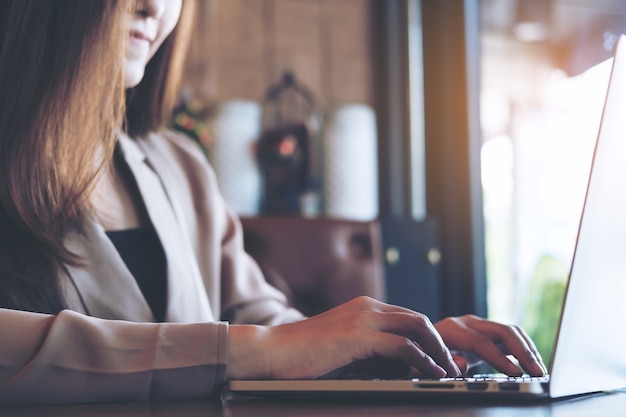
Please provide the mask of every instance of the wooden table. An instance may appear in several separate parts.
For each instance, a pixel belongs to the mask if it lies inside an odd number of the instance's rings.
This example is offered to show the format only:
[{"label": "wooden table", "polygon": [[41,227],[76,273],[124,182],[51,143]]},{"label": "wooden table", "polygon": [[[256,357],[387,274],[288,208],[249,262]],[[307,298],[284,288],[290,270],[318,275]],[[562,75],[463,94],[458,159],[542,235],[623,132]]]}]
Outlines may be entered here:
[{"label": "wooden table", "polygon": [[86,405],[0,408],[0,417],[152,417],[277,417],[290,416],[311,417],[315,416],[334,417],[397,417],[422,416],[435,417],[439,416],[454,417],[499,417],[516,416],[533,417],[622,416],[626,416],[626,391],[617,393],[535,404],[497,405],[463,403],[459,404],[430,403],[405,401],[398,403],[387,401],[370,401],[365,403],[352,400],[335,401],[250,399],[234,398],[222,402],[196,401],[189,401],[174,403]]}]

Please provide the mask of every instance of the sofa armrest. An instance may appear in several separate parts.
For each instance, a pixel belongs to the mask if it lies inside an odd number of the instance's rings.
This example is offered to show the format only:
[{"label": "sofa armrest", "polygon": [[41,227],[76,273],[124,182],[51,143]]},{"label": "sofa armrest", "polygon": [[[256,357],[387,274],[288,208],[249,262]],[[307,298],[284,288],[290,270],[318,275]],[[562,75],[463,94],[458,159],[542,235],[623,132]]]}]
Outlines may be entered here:
[{"label": "sofa armrest", "polygon": [[242,217],[246,251],[259,263],[268,281],[286,294],[291,305],[308,315],[314,315],[338,305],[357,296],[364,295],[385,300],[384,268],[383,263],[380,224],[376,221],[357,221],[327,218],[307,218],[295,216],[291,217]]}]

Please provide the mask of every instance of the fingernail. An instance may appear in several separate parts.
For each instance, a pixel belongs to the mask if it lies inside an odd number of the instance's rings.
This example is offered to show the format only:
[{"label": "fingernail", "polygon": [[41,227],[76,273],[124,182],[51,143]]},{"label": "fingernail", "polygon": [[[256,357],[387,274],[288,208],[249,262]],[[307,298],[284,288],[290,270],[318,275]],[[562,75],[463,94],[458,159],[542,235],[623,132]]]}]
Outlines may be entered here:
[{"label": "fingernail", "polygon": [[447,372],[445,369],[437,365],[436,364],[434,370],[436,375],[436,377],[441,378],[445,377],[448,373]]},{"label": "fingernail", "polygon": [[518,375],[522,375],[523,373],[523,371],[516,365],[512,363],[508,364],[509,372],[507,372],[507,374],[513,376]]},{"label": "fingernail", "polygon": [[538,361],[535,361],[536,365],[542,375],[547,375],[548,373],[548,372],[545,366],[542,362]]},{"label": "fingernail", "polygon": [[453,376],[461,376],[462,374],[460,369],[454,361],[451,362],[451,363],[453,371],[457,372],[455,373],[457,374]]}]

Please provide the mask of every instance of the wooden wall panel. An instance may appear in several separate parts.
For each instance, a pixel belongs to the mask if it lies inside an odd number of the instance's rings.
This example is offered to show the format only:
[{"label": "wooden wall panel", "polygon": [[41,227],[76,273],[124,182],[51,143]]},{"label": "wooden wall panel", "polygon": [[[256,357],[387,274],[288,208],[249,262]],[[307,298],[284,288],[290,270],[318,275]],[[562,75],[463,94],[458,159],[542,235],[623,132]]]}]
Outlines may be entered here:
[{"label": "wooden wall panel", "polygon": [[320,23],[322,19],[320,0],[274,0],[273,15],[273,46],[274,44],[272,71],[270,75],[273,80],[278,81],[285,70],[291,70],[299,81],[306,85],[319,98],[322,87],[322,53],[320,39]]},{"label": "wooden wall panel", "polygon": [[265,44],[265,39],[267,31],[263,20],[265,1],[235,0],[220,1],[217,8],[218,44],[217,49],[216,76],[218,80],[217,85],[217,93],[218,97],[257,99],[262,95],[266,87],[264,78]]},{"label": "wooden wall panel", "polygon": [[209,102],[211,98],[217,96],[217,78],[214,67],[217,55],[217,23],[217,14],[215,10],[217,6],[218,0],[204,0],[197,2],[197,13],[195,21],[195,29],[190,44],[183,81],[183,88],[187,88],[192,89],[194,94],[199,97],[204,101]]},{"label": "wooden wall panel", "polygon": [[361,103],[373,105],[373,92],[374,88],[373,67],[372,17],[369,2],[361,0],[326,0],[329,5],[329,43],[328,48],[329,60],[329,81],[328,94],[334,106],[346,103]]},{"label": "wooden wall panel", "polygon": [[184,83],[205,103],[239,98],[261,100],[269,86],[279,81],[284,70],[292,70],[298,79],[312,90],[322,108],[355,102],[373,105],[374,101],[372,47],[371,0],[200,0],[195,33],[191,46]]}]

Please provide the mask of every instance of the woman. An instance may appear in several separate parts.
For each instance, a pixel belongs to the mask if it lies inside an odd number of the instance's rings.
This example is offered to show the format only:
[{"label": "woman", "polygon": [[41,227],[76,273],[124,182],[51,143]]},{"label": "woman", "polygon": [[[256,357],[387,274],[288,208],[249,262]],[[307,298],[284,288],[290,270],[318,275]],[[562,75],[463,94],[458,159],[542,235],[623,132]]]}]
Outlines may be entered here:
[{"label": "woman", "polygon": [[314,378],[357,362],[380,359],[402,364],[402,370],[433,376],[458,376],[468,365],[450,353],[450,349],[474,352],[507,374],[522,373],[505,355],[513,354],[527,373],[542,375],[546,371],[532,342],[521,329],[469,316],[446,319],[434,325],[422,314],[362,297],[308,320],[285,304],[284,296],[265,282],[256,264],[243,251],[241,226],[219,195],[213,173],[195,144],[161,128],[175,94],[192,15],[192,2],[185,0],[94,1],[60,0],[45,2],[17,0],[2,3],[0,18],[0,332],[0,404],[163,400],[204,397],[219,394],[222,383],[231,378]]}]

